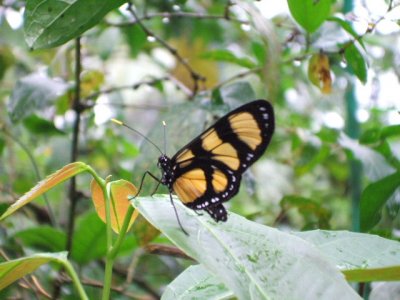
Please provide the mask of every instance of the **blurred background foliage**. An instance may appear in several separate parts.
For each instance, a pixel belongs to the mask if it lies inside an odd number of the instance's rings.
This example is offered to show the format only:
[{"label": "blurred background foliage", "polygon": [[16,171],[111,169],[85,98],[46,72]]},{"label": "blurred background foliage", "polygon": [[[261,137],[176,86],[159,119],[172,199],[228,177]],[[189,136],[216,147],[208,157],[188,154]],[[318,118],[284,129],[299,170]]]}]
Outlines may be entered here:
[{"label": "blurred background foliage", "polygon": [[[398,184],[400,144],[399,85],[400,9],[396,1],[351,1],[321,1],[307,9],[299,1],[134,1],[130,10],[123,0],[100,5],[101,1],[77,1],[66,8],[58,2],[5,0],[0,6],[0,195],[2,211],[43,178],[73,160],[85,161],[104,177],[123,178],[138,185],[145,170],[156,172],[157,150],[137,135],[109,122],[110,118],[118,118],[143,133],[162,148],[166,138],[167,154],[171,155],[219,117],[240,104],[260,98],[273,102],[276,114],[276,132],[266,153],[245,176],[240,194],[228,204],[230,210],[264,224],[290,230],[302,230],[319,228],[369,231],[398,240],[400,202]],[[79,176],[75,188],[67,184],[54,189],[1,224],[0,238],[3,259],[20,257],[38,251],[63,251],[71,238],[71,260],[77,263],[83,283],[91,287],[89,298],[98,299],[105,251],[105,227],[95,213],[90,197],[89,176]],[[137,298],[150,299],[159,297],[163,288],[192,261],[171,255],[170,242],[143,220],[130,231],[114,272],[116,289],[113,299]],[[55,270],[42,268],[37,274],[45,290],[52,291]],[[10,286],[0,296],[29,295],[30,291]],[[156,184],[148,181],[142,192],[147,195]],[[72,288],[66,279],[62,285],[74,299]],[[167,135],[163,133],[162,119],[167,122]],[[71,206],[71,189],[76,203]],[[74,231],[67,229],[72,222]]]}]

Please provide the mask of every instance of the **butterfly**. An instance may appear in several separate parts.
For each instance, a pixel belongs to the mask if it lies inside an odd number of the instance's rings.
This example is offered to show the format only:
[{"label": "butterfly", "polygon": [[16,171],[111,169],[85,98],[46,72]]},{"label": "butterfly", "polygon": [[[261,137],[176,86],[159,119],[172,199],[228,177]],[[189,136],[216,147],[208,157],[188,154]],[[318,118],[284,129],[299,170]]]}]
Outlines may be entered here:
[{"label": "butterfly", "polygon": [[[243,173],[264,153],[269,144],[274,131],[274,113],[272,105],[267,100],[254,100],[235,109],[224,116],[181,149],[171,158],[161,152],[157,165],[161,170],[162,176],[161,180],[147,170],[144,174],[138,192],[140,192],[145,176],[149,175],[169,189],[171,203],[175,209],[175,213],[178,217],[172,198],[172,193],[176,193],[183,204],[197,212],[205,211],[217,222],[227,220],[227,212],[223,204],[238,193]],[[185,231],[177,218],[180,227]],[[121,122],[118,123],[130,128]],[[145,137],[150,142],[154,144]]]}]

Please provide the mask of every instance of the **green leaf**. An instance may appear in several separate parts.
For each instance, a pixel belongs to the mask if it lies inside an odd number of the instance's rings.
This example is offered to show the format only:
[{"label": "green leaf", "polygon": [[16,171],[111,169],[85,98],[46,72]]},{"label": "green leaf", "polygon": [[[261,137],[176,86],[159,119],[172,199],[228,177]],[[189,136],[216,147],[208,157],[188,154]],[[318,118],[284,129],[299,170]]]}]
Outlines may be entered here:
[{"label": "green leaf", "polygon": [[225,62],[229,62],[247,68],[252,68],[256,67],[256,65],[253,61],[248,58],[243,57],[242,59],[238,57],[230,51],[228,50],[222,49],[218,49],[220,50],[215,50],[206,52],[201,55],[200,57],[206,59]]},{"label": "green leaf", "polygon": [[146,34],[137,23],[136,25],[129,26],[122,29],[127,42],[129,46],[131,56],[135,59],[142,50],[144,46],[147,42],[147,36]]},{"label": "green leaf", "polygon": [[253,42],[251,45],[252,51],[256,58],[258,62],[261,66],[264,66],[266,62],[267,56],[266,47],[265,45],[261,43]]},{"label": "green leaf", "polygon": [[53,1],[55,0],[28,0],[26,4],[24,19],[25,38],[29,47],[33,49],[38,49],[55,47],[63,44],[72,39],[77,37],[100,22],[107,13],[127,2],[123,0],[108,1],[96,0],[89,1],[85,0]]},{"label": "green leaf", "polygon": [[374,281],[387,281],[400,280],[400,242],[383,238],[375,235],[342,231],[330,231],[314,230],[316,231],[301,232],[293,233],[297,236],[307,241],[316,245],[331,261],[341,269],[349,281],[365,282]]},{"label": "green leaf", "polygon": [[331,0],[317,0],[319,1],[311,0],[304,0],[300,1],[296,0],[288,0],[289,9],[293,17],[307,32],[311,33],[317,30],[322,24],[326,19],[329,16],[332,2]]},{"label": "green leaf", "polygon": [[385,159],[385,157],[370,148],[360,144],[356,141],[343,134],[342,133],[338,141],[338,142],[342,147],[347,149],[351,151],[354,159],[361,161],[363,165],[363,169],[365,174],[370,181],[376,181],[396,171]]},{"label": "green leaf", "polygon": [[350,23],[337,17],[330,17],[326,20],[332,21],[337,23],[346,31],[351,35],[352,35],[355,40],[359,42],[361,46],[365,49],[365,46],[362,39],[360,39],[358,34],[357,33],[352,27]]},{"label": "green leaf", "polygon": [[354,44],[353,42],[345,47],[344,54],[349,68],[351,72],[353,72],[361,82],[365,84],[367,80],[367,66],[363,56],[359,50]]},{"label": "green leaf", "polygon": [[367,231],[377,224],[380,219],[381,210],[389,198],[400,185],[400,172],[396,172],[379,180],[367,186],[363,192],[361,196],[360,207],[360,225],[362,231]]},{"label": "green leaf", "polygon": [[[105,257],[107,252],[106,245],[106,225],[101,220],[95,212],[90,212],[79,219],[73,241],[73,246],[71,252],[71,258],[79,264],[86,264],[93,260]],[[135,237],[131,236],[125,239],[120,249],[120,254],[129,251],[129,254],[137,245]]]},{"label": "green leaf", "polygon": [[6,145],[5,141],[1,136],[0,139],[0,156],[1,156],[4,150]]},{"label": "green leaf", "polygon": [[182,300],[187,299],[228,299],[233,298],[233,294],[218,278],[208,271],[201,265],[194,265],[189,267],[184,271],[172,282],[167,286],[160,300],[174,300],[178,299]]},{"label": "green leaf", "polygon": [[304,148],[303,151],[302,156],[295,170],[296,174],[300,175],[305,174],[309,172],[328,158],[330,153],[330,148],[326,145],[323,144],[320,148],[317,148],[311,145],[307,144]]},{"label": "green leaf", "polygon": [[339,131],[335,129],[324,127],[320,128],[322,129],[315,135],[321,139],[321,141],[332,144],[337,142],[339,135]]},{"label": "green leaf", "polygon": [[[136,198],[133,202],[145,218],[164,233],[169,239],[186,253],[200,263],[212,273],[241,299],[360,299],[353,289],[347,284],[342,275],[314,246],[297,237],[281,231],[249,221],[230,212],[227,222],[217,223],[207,215],[198,216],[194,211],[184,207],[180,201],[174,201],[181,223],[189,235],[185,235],[179,227],[172,207],[169,200],[169,195],[159,196]],[[312,286],[312,289],[305,289],[304,286]]]},{"label": "green leaf", "polygon": [[53,228],[49,226],[40,226],[31,228],[17,232],[13,237],[21,240],[24,246],[37,248],[42,251],[57,252],[61,251],[65,249],[66,241],[66,237],[65,233],[57,229]]},{"label": "green leaf", "polygon": [[85,264],[95,259],[103,257],[107,253],[106,244],[106,226],[97,215],[95,212],[90,212],[84,216],[80,219],[79,219],[73,239],[73,244],[71,252],[71,258],[75,261],[80,264]]},{"label": "green leaf", "polygon": [[329,221],[331,217],[331,213],[328,209],[324,208],[321,204],[308,198],[291,195],[287,195],[289,196],[284,196],[282,200],[280,201],[280,205],[282,209],[287,210],[291,208],[297,208],[302,215],[307,219],[310,219],[311,216],[315,216],[318,221],[318,228],[329,228]]},{"label": "green leaf", "polygon": [[15,87],[12,92],[8,106],[9,115],[13,122],[16,122],[36,111],[38,111],[53,105],[55,100],[62,96],[68,90],[68,84],[60,80],[56,80],[43,74],[35,73],[22,78],[18,80]]},{"label": "green leaf", "polygon": [[223,101],[221,94],[220,89],[214,89],[212,92],[211,99],[212,103],[216,105],[223,105],[224,102]]},{"label": "green leaf", "polygon": [[35,254],[31,256],[18,259],[14,260],[7,261],[0,264],[0,291],[6,287],[24,276],[33,272],[38,268],[43,265],[53,261],[59,262],[62,261],[66,261],[67,257],[67,252],[62,252],[58,253],[43,253]]},{"label": "green leaf", "polygon": [[400,125],[390,125],[392,126],[387,126],[382,128],[381,131],[381,138],[387,138],[395,136],[400,136]]},{"label": "green leaf", "polygon": [[62,135],[66,134],[62,131],[56,128],[53,122],[47,120],[39,117],[35,115],[31,115],[24,119],[23,122],[24,126],[31,132],[37,135],[44,135],[48,136],[55,135]]}]

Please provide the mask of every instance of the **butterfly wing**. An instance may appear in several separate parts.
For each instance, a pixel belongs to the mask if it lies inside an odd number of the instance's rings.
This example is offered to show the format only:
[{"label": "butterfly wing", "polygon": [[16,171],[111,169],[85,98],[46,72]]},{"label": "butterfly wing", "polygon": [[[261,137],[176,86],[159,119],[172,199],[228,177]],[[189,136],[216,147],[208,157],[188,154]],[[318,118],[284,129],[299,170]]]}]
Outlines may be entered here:
[{"label": "butterfly wing", "polygon": [[226,221],[226,212],[221,203],[227,201],[237,193],[239,188],[242,174],[247,168],[263,154],[271,139],[274,129],[274,118],[273,109],[269,102],[262,100],[257,100],[246,104],[230,112],[184,147],[171,159],[174,170],[174,176],[173,189],[184,204],[193,209],[199,210],[204,209],[216,220]]}]

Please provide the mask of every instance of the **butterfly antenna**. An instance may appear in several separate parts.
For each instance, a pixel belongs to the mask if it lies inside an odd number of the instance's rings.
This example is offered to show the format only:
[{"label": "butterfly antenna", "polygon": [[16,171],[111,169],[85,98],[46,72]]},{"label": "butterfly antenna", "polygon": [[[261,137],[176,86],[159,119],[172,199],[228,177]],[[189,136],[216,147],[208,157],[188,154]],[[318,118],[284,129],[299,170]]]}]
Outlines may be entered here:
[{"label": "butterfly antenna", "polygon": [[164,154],[163,153],[159,147],[157,145],[144,135],[135,129],[131,127],[123,122],[119,120],[115,119],[112,118],[111,121],[121,126],[123,126],[133,131],[142,137],[147,141],[153,145],[154,146],[155,146],[158,151],[162,154]]},{"label": "butterfly antenna", "polygon": [[164,152],[166,155],[167,151],[166,136],[166,122],[164,121],[162,121],[164,128]]}]

